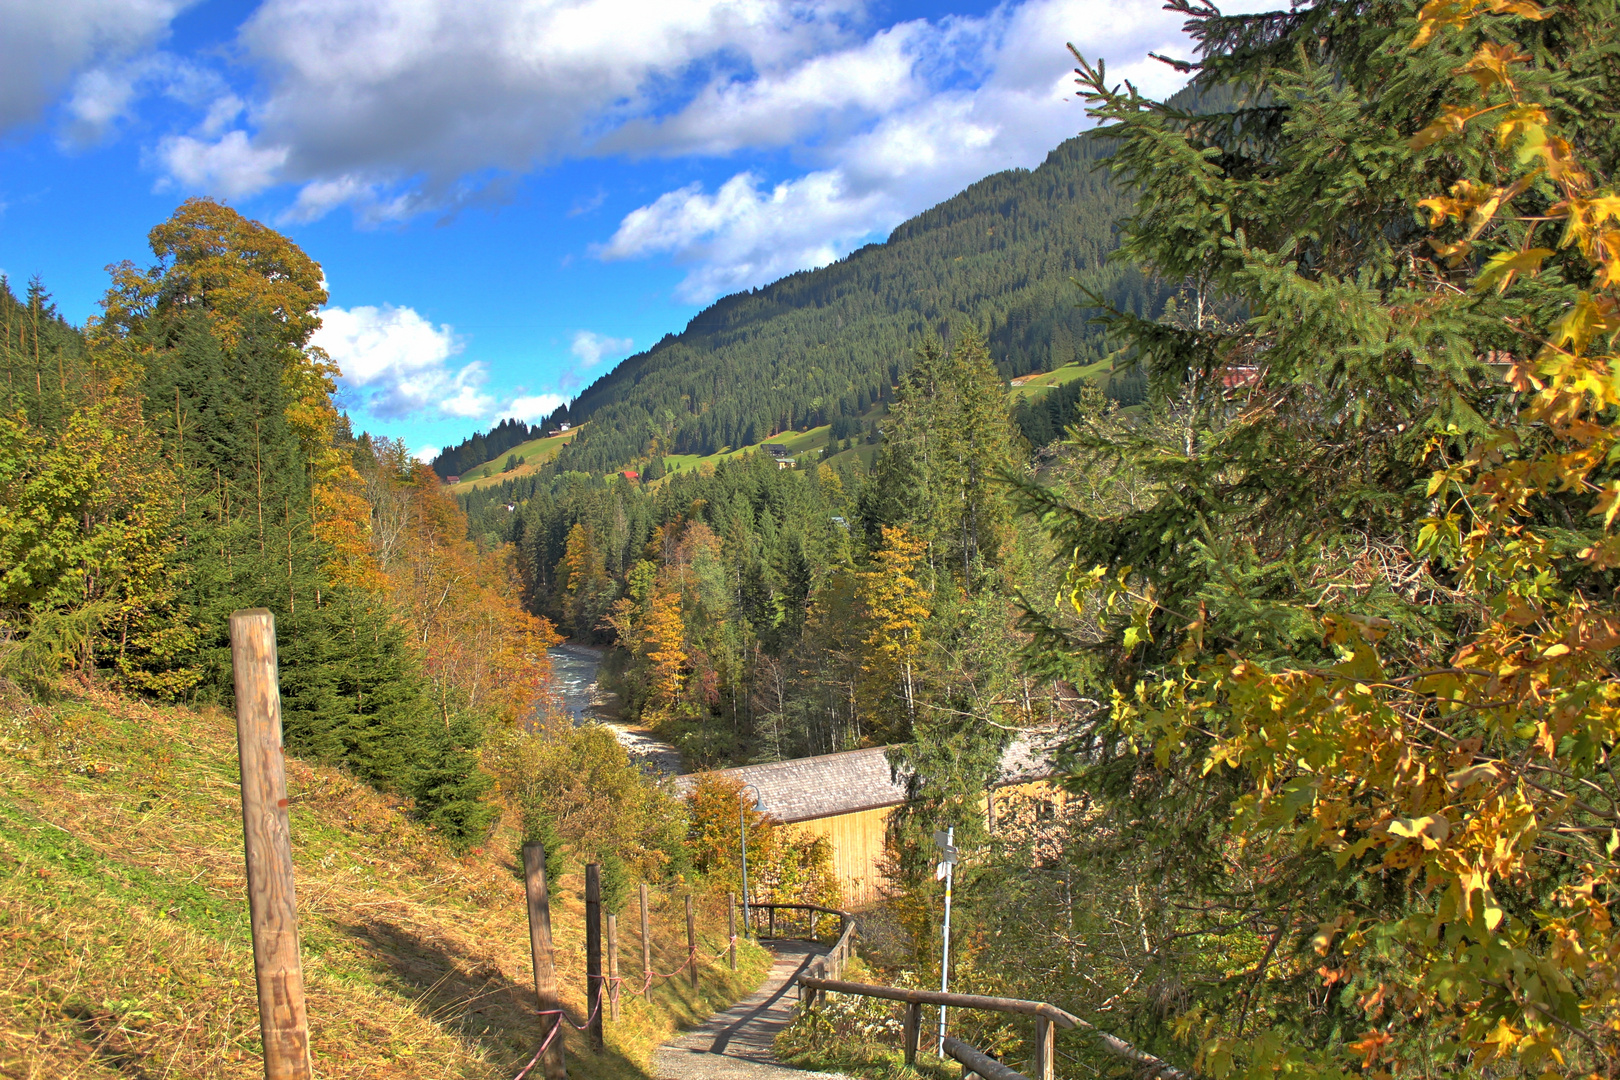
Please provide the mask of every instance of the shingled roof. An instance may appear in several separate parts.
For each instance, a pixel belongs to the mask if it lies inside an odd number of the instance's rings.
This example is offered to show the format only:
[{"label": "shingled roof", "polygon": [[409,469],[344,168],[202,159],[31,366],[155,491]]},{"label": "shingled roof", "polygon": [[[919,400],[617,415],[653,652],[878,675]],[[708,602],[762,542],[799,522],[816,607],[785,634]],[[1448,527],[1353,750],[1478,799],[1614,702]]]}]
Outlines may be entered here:
[{"label": "shingled roof", "polygon": [[[898,805],[905,801],[905,776],[893,777],[884,746],[818,756],[717,770],[712,775],[756,786],[770,817],[786,824]],[[1023,733],[1004,751],[997,786],[1049,778],[1053,774],[1052,761],[1056,738],[1040,733]],[[692,790],[700,773],[675,777],[676,790],[684,796]]]}]

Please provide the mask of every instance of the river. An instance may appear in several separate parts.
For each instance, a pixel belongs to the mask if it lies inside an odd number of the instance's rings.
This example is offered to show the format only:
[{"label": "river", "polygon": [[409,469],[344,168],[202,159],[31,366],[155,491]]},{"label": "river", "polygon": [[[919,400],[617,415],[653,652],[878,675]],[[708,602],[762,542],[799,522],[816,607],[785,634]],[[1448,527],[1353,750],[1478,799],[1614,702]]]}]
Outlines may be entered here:
[{"label": "river", "polygon": [[679,751],[671,745],[658,739],[644,729],[625,724],[618,718],[617,695],[600,690],[598,678],[604,650],[598,647],[566,643],[549,649],[553,673],[565,710],[576,726],[595,722],[609,728],[634,761],[643,769],[656,775],[677,776],[685,770]]}]

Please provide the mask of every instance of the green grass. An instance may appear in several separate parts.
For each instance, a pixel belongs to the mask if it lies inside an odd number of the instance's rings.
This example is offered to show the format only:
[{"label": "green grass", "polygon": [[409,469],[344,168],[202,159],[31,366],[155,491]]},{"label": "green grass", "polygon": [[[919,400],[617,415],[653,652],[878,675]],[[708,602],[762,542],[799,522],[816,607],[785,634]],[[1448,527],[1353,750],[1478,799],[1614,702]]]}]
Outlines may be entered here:
[{"label": "green grass", "polygon": [[[256,1077],[262,1075],[243,864],[234,721],[223,711],[157,707],[94,690],[47,707],[30,704],[0,685],[0,971],[0,1077]],[[397,805],[341,773],[289,757],[287,767],[303,961],[317,1074],[325,1080],[366,1077],[510,1078],[535,1050],[537,1032],[523,894],[509,829],[482,850],[458,858],[406,817]],[[758,986],[769,960],[755,945],[743,943],[739,973],[706,963],[697,991],[683,978],[659,985],[648,999],[626,997],[622,1022],[608,1025],[606,1050],[593,1053],[573,1030],[567,1033],[570,1072],[585,1080],[647,1077],[653,1050],[678,1027],[697,1022]],[[553,885],[553,917],[563,1001],[577,1019],[584,1015],[581,877],[571,870]],[[654,890],[654,964],[671,971],[685,958],[681,897]],[[724,945],[724,901],[700,895],[700,947],[710,956]],[[640,950],[633,930],[622,944],[621,972],[637,982]]]},{"label": "green grass", "polygon": [[1086,365],[1072,363],[1054,371],[1022,377],[1024,381],[1020,385],[1008,387],[1008,401],[1010,405],[1021,399],[1032,401],[1037,400],[1052,389],[1082,378],[1090,378],[1104,382],[1112,366],[1112,357]]},{"label": "green grass", "polygon": [[[537,471],[539,467],[556,456],[562,447],[571,441],[585,425],[581,424],[567,432],[523,443],[487,462],[461,474],[460,481],[450,489],[455,493],[462,494],[480,487]],[[525,464],[508,474],[502,471],[508,458],[513,456],[525,459]]]},{"label": "green grass", "polygon": [[[790,457],[800,461],[800,467],[820,461],[820,450],[829,443],[830,425],[823,425],[801,432],[783,432],[765,441],[770,444],[785,447]],[[699,469],[706,463],[715,464],[749,453],[758,452],[763,443],[736,448],[727,448],[714,454],[706,455],[687,454],[665,455],[665,469],[669,473]]]}]

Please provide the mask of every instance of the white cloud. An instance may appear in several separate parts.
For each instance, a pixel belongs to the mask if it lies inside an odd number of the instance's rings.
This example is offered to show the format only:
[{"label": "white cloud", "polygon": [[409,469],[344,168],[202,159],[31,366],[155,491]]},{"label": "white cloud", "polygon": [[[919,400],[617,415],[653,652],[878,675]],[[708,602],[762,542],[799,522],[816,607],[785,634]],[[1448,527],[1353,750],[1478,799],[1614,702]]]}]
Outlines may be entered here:
[{"label": "white cloud", "polygon": [[716,78],[675,115],[659,120],[639,118],[628,122],[596,144],[595,152],[726,155],[743,149],[782,146],[837,128],[840,122],[854,122],[895,109],[930,92],[919,66],[926,62],[925,51],[939,37],[926,22],[914,21],[886,29],[848,48],[808,58],[783,70],[768,70],[745,82],[726,75]]},{"label": "white cloud", "polygon": [[[669,192],[625,215],[613,237],[593,250],[602,259],[625,259],[664,254],[692,267],[675,294],[692,304],[828,263],[994,171],[1037,165],[1053,147],[1090,124],[1076,95],[1067,40],[1089,57],[1107,56],[1111,75],[1129,79],[1150,96],[1171,94],[1186,78],[1146,54],[1187,52],[1179,16],[1162,11],[1155,0],[1027,0],[1001,5],[987,15],[902,24],[838,53],[816,56],[743,84],[716,80],[681,110],[662,120],[628,123],[602,145],[662,153],[720,153],[745,145],[774,145],[819,130],[819,138],[799,151],[815,168],[770,184],[753,171],[740,171],[711,194],[696,183]],[[861,114],[866,122],[850,125],[851,113]]]},{"label": "white cloud", "polygon": [[[743,160],[724,184],[670,190],[628,214],[596,253],[603,258],[669,257],[690,268],[678,295],[693,302],[828,262],[990,172],[1036,165],[1050,148],[1088,124],[1074,93],[1066,40],[1155,96],[1172,91],[1184,78],[1146,56],[1149,51],[1187,52],[1181,16],[1161,10],[1160,0],[1005,0],[983,16],[946,15],[881,27],[862,0],[515,0],[485,5],[454,0],[263,0],[237,32],[230,71],[248,90],[194,65],[143,53],[186,0],[61,0],[49,9],[97,13],[113,31],[72,30],[57,16],[23,19],[79,43],[62,52],[60,83],[80,71],[67,112],[80,138],[98,137],[129,112],[144,88],[157,87],[196,110],[195,126],[160,138],[148,156],[173,186],[240,199],[289,184],[294,192],[278,220],[308,223],[347,206],[363,224],[397,221],[495,196],[516,177],[572,156],[714,156],[775,151],[788,169]],[[11,37],[0,45],[0,121]],[[24,0],[0,0],[0,13],[47,8]],[[1237,9],[1276,6],[1263,0],[1232,0]]]},{"label": "white cloud", "polygon": [[596,252],[604,259],[626,259],[667,252],[698,265],[677,289],[677,297],[693,304],[804,268],[826,265],[896,212],[891,200],[881,191],[852,196],[840,172],[825,170],[763,190],[758,177],[748,172],[731,178],[711,197],[694,184],[670,193],[626,216],[616,234]]},{"label": "white cloud", "polygon": [[171,180],[184,189],[201,191],[233,198],[251,195],[275,183],[289,155],[288,147],[255,146],[244,132],[234,129],[213,142],[187,135],[169,135],[159,142],[156,153]]},{"label": "white cloud", "polygon": [[[0,132],[35,120],[77,73],[98,64],[113,65],[146,49],[164,34],[173,18],[193,0],[0,0]],[[99,86],[76,87],[75,96],[83,113],[73,120],[116,117],[126,105],[117,74],[108,73]]]},{"label": "white cloud", "polygon": [[69,144],[84,145],[102,141],[117,123],[128,115],[137,95],[137,82],[144,74],[144,64],[123,64],[118,66],[90,69],[76,78],[65,108],[69,122],[64,137]]},{"label": "white cloud", "polygon": [[441,453],[441,448],[433,445],[425,445],[415,450],[411,455],[413,459],[424,464],[428,464]]},{"label": "white cloud", "polygon": [[865,0],[522,0],[499,4],[471,4],[453,0],[265,0],[241,28],[237,42],[243,59],[262,76],[263,88],[234,135],[264,154],[284,155],[276,170],[255,173],[262,189],[281,182],[318,184],[293,212],[301,218],[321,214],[346,201],[410,214],[470,199],[494,174],[524,172],[583,150],[626,120],[667,110],[670,96],[689,96],[693,72],[747,74],[797,63],[848,41]]},{"label": "white cloud", "polygon": [[449,325],[435,326],[409,307],[381,306],[331,307],[322,311],[322,324],[311,343],[325,350],[343,371],[339,381],[345,389],[358,395],[366,412],[383,420],[434,412],[442,416],[483,419],[492,413],[496,401],[481,389],[486,378],[484,366],[474,361],[456,368],[451,361],[462,349]]},{"label": "white cloud", "polygon": [[63,108],[65,124],[61,133],[62,142],[70,146],[81,146],[104,141],[122,121],[130,118],[140,100],[154,91],[203,113],[193,134],[213,140],[227,130],[245,110],[246,102],[231,90],[219,74],[173,53],[158,51],[115,62],[108,62],[79,73]]},{"label": "white cloud", "polygon": [[615,338],[597,334],[588,330],[581,330],[575,333],[570,350],[583,367],[594,366],[606,357],[619,358],[628,353],[633,346],[633,341],[628,338]]},{"label": "white cloud", "polygon": [[554,393],[515,397],[507,406],[499,411],[500,418],[514,418],[533,425],[549,416],[560,406],[564,404],[566,399]]}]

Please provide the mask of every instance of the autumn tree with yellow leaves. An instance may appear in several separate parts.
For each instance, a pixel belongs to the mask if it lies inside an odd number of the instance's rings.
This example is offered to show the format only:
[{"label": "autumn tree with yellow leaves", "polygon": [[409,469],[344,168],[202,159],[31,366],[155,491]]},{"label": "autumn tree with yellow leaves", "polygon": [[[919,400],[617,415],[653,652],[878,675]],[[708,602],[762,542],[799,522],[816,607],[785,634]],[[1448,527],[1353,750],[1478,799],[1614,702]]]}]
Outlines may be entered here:
[{"label": "autumn tree with yellow leaves", "polygon": [[881,531],[882,543],[872,554],[871,567],[858,573],[857,597],[866,626],[862,664],[861,695],[870,723],[880,737],[903,738],[915,722],[920,692],[920,664],[923,656],[924,626],[929,616],[928,591],[919,574],[925,572],[926,543],[903,527],[883,526]]}]

